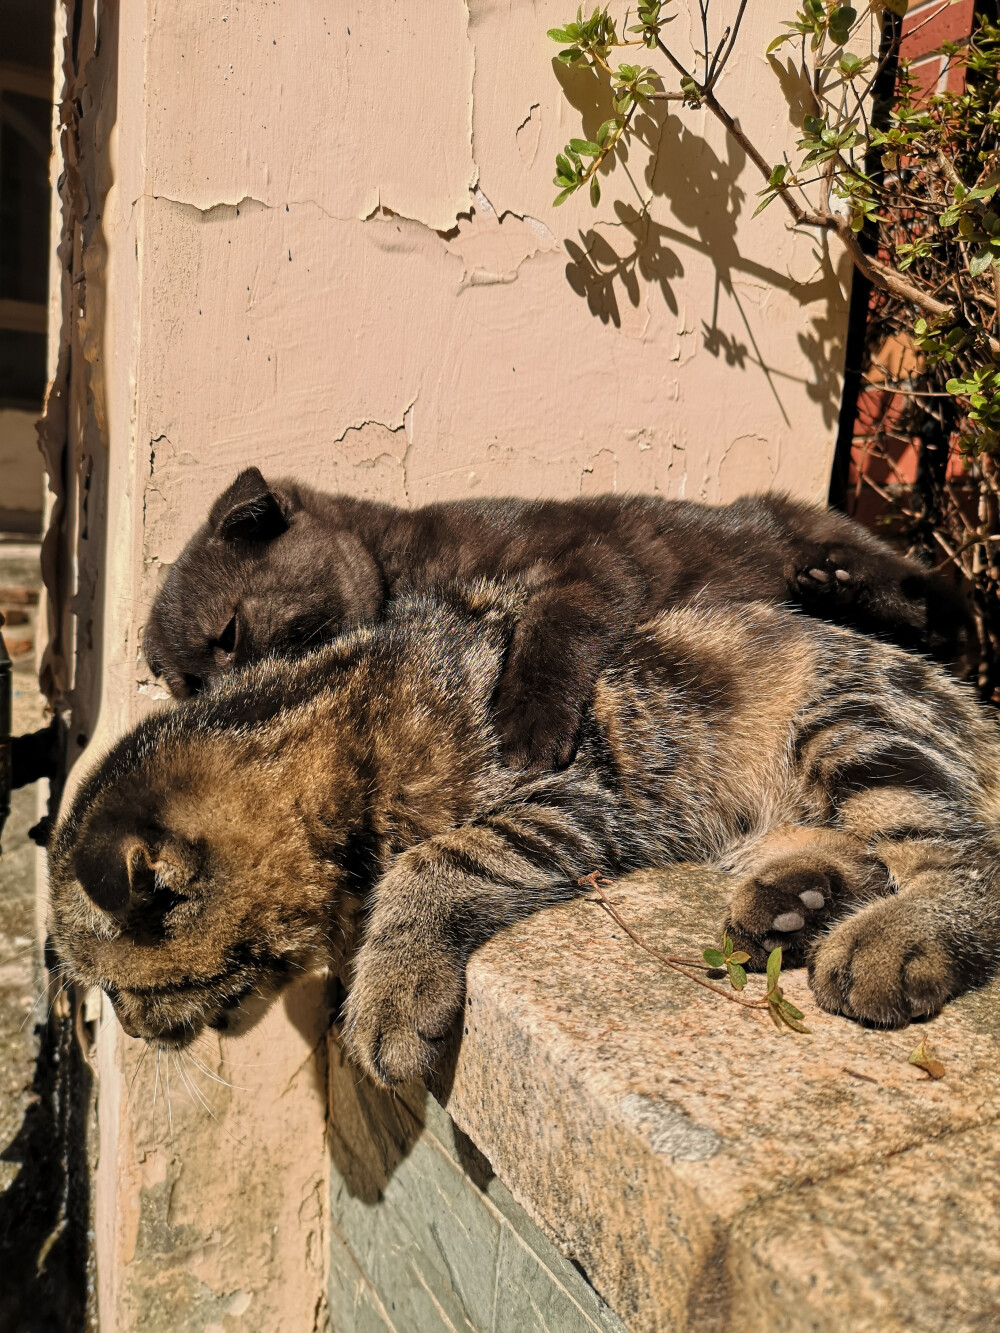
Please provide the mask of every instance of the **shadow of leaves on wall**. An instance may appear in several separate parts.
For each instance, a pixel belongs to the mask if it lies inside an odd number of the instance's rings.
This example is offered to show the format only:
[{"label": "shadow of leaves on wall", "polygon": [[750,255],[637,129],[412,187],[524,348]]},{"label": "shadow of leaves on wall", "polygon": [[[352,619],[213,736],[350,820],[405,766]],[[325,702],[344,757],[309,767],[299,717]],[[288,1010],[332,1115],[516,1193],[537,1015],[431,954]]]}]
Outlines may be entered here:
[{"label": "shadow of leaves on wall", "polygon": [[[660,103],[636,121],[632,152],[606,164],[605,178],[616,174],[619,197],[613,204],[616,221],[601,221],[563,242],[569,258],[565,272],[570,289],[585,301],[592,316],[621,329],[623,301],[637,309],[644,299],[644,289],[658,288],[667,308],[676,315],[680,305],[675,280],[685,277],[684,250],[705,256],[715,270],[710,319],[702,318],[702,345],[710,354],[743,371],[763,373],[781,413],[788,420],[781,398],[781,382],[804,384],[809,398],[820,405],[827,427],[838,419],[845,324],[840,311],[847,276],[836,274],[824,239],[817,238],[815,274],[804,281],[741,254],[737,230],[745,209],[755,202],[741,183],[747,155],[729,138],[721,152]],[[798,336],[799,345],[814,373],[808,378],[767,361],[755,335],[754,322],[738,289],[739,278],[789,294],[801,307],[816,306],[809,314],[809,331]],[[603,82],[589,72],[554,62],[554,71],[568,100],[581,117],[583,134],[589,138],[614,111]],[[669,206],[671,224],[655,220],[657,199]],[[633,167],[642,147],[650,156],[638,180]],[[736,314],[736,328],[720,326],[726,304]],[[783,88],[787,99],[794,100],[795,89]]]},{"label": "shadow of leaves on wall", "polygon": [[586,299],[591,313],[603,322],[621,328],[621,314],[615,289],[619,284],[632,307],[639,308],[642,294],[640,276],[647,286],[658,286],[665,303],[674,315],[678,313],[678,300],[670,281],[683,276],[684,269],[678,254],[666,242],[666,232],[646,213],[640,213],[616,201],[615,210],[619,218],[618,224],[631,239],[631,246],[620,253],[603,233],[593,229],[579,233],[579,242],[566,239],[564,245],[571,259],[566,268],[567,281],[576,294]]}]

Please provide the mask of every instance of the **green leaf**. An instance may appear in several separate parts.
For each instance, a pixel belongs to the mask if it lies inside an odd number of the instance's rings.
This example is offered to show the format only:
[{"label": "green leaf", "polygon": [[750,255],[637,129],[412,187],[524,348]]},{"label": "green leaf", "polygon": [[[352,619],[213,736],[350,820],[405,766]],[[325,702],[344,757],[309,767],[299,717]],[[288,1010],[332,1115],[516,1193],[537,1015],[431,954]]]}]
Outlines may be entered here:
[{"label": "green leaf", "polygon": [[593,157],[597,157],[602,153],[602,149],[600,145],[584,139],[571,139],[568,146],[573,153]]},{"label": "green leaf", "polygon": [[599,129],[596,136],[597,141],[604,147],[607,145],[607,141],[613,132],[617,131],[618,125],[617,119],[609,119],[604,122]]},{"label": "green leaf", "polygon": [[738,951],[731,954],[728,961],[735,964],[744,964],[750,960],[750,955],[743,951]]},{"label": "green leaf", "polygon": [[990,266],[993,260],[993,255],[990,248],[986,247],[981,250],[970,260],[969,267],[969,272],[972,277],[978,277]]},{"label": "green leaf", "polygon": [[793,39],[797,34],[794,32],[789,32],[773,39],[766,48],[765,56],[769,56],[786,42]]},{"label": "green leaf", "polygon": [[552,28],[547,31],[548,37],[554,41],[562,43],[571,43],[574,39],[569,32],[561,28]]},{"label": "green leaf", "polygon": [[809,1033],[809,1029],[801,1022],[803,1015],[793,1006],[789,1005],[787,1001],[781,1001],[777,1006],[781,1020],[792,1030],[802,1033]]},{"label": "green leaf", "polygon": [[851,28],[857,17],[857,11],[848,6],[840,6],[831,13],[829,20],[829,33],[832,40],[838,45],[844,45],[849,38]]},{"label": "green leaf", "polygon": [[725,960],[724,954],[716,948],[706,948],[702,953],[703,959],[708,966],[712,968],[720,968],[724,966]]},{"label": "green leaf", "polygon": [[596,207],[599,203],[600,199],[600,186],[596,173],[591,179],[590,184],[590,199],[592,206]]},{"label": "green leaf", "polygon": [[560,206],[574,191],[576,187],[575,186],[571,189],[565,189],[557,195],[553,202],[553,206]]},{"label": "green leaf", "polygon": [[778,946],[771,951],[768,957],[766,967],[766,973],[769,991],[773,990],[777,987],[780,975],[782,959],[782,946]]},{"label": "green leaf", "polygon": [[733,987],[738,991],[743,989],[747,983],[747,974],[743,967],[738,964],[734,963],[730,960],[728,971],[729,979]]}]

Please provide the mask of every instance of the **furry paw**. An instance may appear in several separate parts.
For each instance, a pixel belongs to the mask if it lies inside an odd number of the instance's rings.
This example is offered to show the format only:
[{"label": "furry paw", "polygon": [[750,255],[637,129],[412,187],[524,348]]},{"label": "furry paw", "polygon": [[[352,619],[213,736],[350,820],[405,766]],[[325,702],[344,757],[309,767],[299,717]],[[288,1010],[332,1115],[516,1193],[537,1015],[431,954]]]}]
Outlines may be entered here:
[{"label": "furry paw", "polygon": [[728,909],[725,928],[733,939],[737,949],[750,953],[748,967],[754,970],[763,968],[770,950],[780,945],[783,949],[786,962],[793,966],[804,961],[805,951],[813,935],[826,922],[833,893],[831,878],[822,868],[794,864],[774,867],[746,880],[737,887]]},{"label": "furry paw", "polygon": [[811,554],[808,564],[796,571],[795,580],[799,590],[805,600],[823,599],[846,605],[856,598],[863,582],[859,572],[852,568],[848,553],[834,548],[819,548]]},{"label": "furry paw", "polygon": [[354,982],[346,1006],[345,1039],[348,1051],[365,1072],[382,1085],[391,1086],[427,1072],[434,1065],[464,999],[464,970],[454,958],[422,952],[415,946],[387,950],[365,945],[359,952]]},{"label": "furry paw", "polygon": [[499,696],[496,708],[496,725],[500,734],[505,758],[512,766],[542,772],[567,766],[573,757],[581,720],[581,709],[574,700],[535,699],[507,701]]},{"label": "furry paw", "polygon": [[954,991],[954,969],[948,951],[942,942],[922,934],[905,900],[896,897],[871,904],[846,919],[816,945],[809,963],[810,985],[822,1009],[885,1027],[902,1027],[915,1018],[934,1015]]}]

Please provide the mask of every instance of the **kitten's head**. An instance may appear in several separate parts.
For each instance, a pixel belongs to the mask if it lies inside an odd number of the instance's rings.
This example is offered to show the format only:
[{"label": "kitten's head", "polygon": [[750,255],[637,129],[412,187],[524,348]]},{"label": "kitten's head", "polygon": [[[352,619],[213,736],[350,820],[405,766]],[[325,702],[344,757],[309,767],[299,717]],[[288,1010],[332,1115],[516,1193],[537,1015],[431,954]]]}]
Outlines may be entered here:
[{"label": "kitten's head", "polygon": [[317,512],[315,493],[288,481],[269,485],[256,468],[248,468],[214,501],[208,519],[187,543],[157,595],[143,635],[144,652],[153,672],[163,678],[176,698],[190,697],[232,668],[275,654],[289,655],[313,649],[348,625],[377,615],[383,599],[382,579],[376,564],[355,533],[332,525]]},{"label": "kitten's head", "polygon": [[116,746],[78,793],[50,845],[50,939],[69,978],[105,990],[126,1033],[170,1045],[184,1045],[207,1025],[223,1030],[231,1013],[251,994],[268,998],[304,970],[329,956],[327,937],[339,897],[335,870],[316,853],[295,800],[282,796],[282,784],[267,780],[266,763],[249,743],[210,735],[172,739],[170,714],[149,719]]}]

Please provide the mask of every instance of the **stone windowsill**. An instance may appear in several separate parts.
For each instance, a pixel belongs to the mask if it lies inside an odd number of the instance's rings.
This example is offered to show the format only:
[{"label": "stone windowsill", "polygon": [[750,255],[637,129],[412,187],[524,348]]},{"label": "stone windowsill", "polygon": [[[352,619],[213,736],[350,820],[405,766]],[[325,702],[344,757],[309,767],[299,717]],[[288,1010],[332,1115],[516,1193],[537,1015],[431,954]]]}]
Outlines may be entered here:
[{"label": "stone windowsill", "polygon": [[[802,970],[785,974],[785,993],[805,1012],[811,1035],[780,1033],[760,1014],[718,1000],[641,952],[596,905],[580,900],[513,927],[480,951],[470,964],[463,1044],[435,1093],[518,1202],[631,1330],[742,1328],[843,1330],[982,1329],[1000,1327],[1000,1062],[1000,985],[963,997],[930,1022],[897,1032],[866,1030],[816,1009]],[[724,879],[684,867],[622,880],[609,891],[625,918],[651,942],[681,954],[711,943],[726,891]],[[907,1061],[922,1036],[945,1066],[947,1075],[937,1083]]]}]

